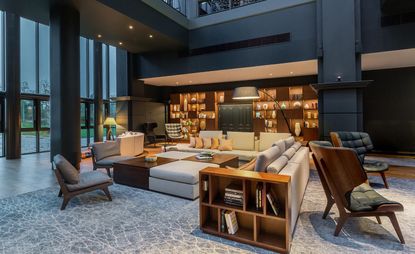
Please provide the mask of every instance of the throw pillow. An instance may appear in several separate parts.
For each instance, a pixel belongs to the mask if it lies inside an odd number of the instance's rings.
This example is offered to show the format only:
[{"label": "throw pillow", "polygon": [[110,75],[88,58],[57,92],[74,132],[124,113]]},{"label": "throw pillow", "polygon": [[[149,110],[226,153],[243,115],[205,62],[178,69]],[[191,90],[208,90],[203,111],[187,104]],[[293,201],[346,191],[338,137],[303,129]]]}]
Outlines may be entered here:
[{"label": "throw pillow", "polygon": [[198,137],[196,137],[195,140],[195,148],[202,149],[203,147],[203,142],[202,138]]},{"label": "throw pillow", "polygon": [[212,149],[218,149],[219,147],[219,138],[212,138],[211,150]]},{"label": "throw pillow", "polygon": [[53,160],[57,168],[62,175],[63,178],[66,183],[71,184],[78,184],[80,179],[78,170],[68,161],[61,155],[59,154],[55,156],[54,156]]},{"label": "throw pillow", "polygon": [[190,137],[190,142],[189,146],[193,148],[195,147],[196,143],[195,137]]},{"label": "throw pillow", "polygon": [[218,149],[221,151],[232,151],[232,141],[230,138],[229,140],[225,139],[221,139],[220,142],[220,144]]},{"label": "throw pillow", "polygon": [[212,143],[212,139],[210,138],[203,138],[203,148],[206,149],[211,149]]},{"label": "throw pillow", "polygon": [[288,158],[284,156],[282,156],[277,159],[278,160],[273,161],[269,166],[268,164],[267,171],[269,173],[274,173],[278,174],[287,164],[288,162]]}]

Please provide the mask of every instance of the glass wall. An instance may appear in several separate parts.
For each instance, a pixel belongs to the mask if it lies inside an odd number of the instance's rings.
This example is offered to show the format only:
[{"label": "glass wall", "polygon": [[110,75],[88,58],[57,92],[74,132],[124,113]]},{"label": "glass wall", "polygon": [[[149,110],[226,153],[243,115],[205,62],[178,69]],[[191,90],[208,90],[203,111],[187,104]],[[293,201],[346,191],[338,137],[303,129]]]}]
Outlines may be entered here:
[{"label": "glass wall", "polygon": [[39,23],[39,80],[38,78],[39,86],[39,94],[43,94],[48,95],[50,94],[50,47],[49,30],[49,26],[44,25]]},{"label": "glass wall", "polygon": [[37,27],[35,22],[22,18],[21,17],[20,24],[20,72],[21,92],[26,93],[33,94],[37,92],[37,75],[36,70],[37,64],[36,57],[37,53],[36,40],[36,33]]},{"label": "glass wall", "polygon": [[5,60],[4,55],[4,21],[3,11],[0,11],[0,157],[4,157],[4,117],[4,98],[5,82],[4,69],[5,71],[4,60]]}]

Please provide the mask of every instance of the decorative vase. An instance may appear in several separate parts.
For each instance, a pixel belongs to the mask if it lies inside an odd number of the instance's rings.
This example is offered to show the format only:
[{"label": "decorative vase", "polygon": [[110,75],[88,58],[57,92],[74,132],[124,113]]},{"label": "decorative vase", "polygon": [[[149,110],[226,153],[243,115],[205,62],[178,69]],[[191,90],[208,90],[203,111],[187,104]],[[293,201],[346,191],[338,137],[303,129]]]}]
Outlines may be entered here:
[{"label": "decorative vase", "polygon": [[316,123],[312,123],[312,127],[315,128],[317,127]]},{"label": "decorative vase", "polygon": [[268,108],[268,104],[264,103],[266,104],[262,104],[264,105],[262,106],[264,110],[267,110]]},{"label": "decorative vase", "polygon": [[284,101],[281,106],[281,109],[286,109],[287,107]]},{"label": "decorative vase", "polygon": [[185,98],[184,101],[184,111],[188,111],[188,105],[187,98]]},{"label": "decorative vase", "polygon": [[256,112],[255,114],[257,119],[261,118],[260,117],[260,112]]},{"label": "decorative vase", "polygon": [[224,96],[222,95],[219,97],[219,101],[220,103],[224,103]]},{"label": "decorative vase", "polygon": [[191,103],[196,103],[197,101],[198,100],[194,97],[191,98]]},{"label": "decorative vase", "polygon": [[309,109],[310,107],[308,103],[307,102],[304,106],[304,109]]},{"label": "decorative vase", "polygon": [[311,119],[311,112],[309,112],[311,111],[307,112],[307,118]]},{"label": "decorative vase", "polygon": [[276,110],[272,111],[272,118],[275,119],[276,117],[276,111],[274,111]]},{"label": "decorative vase", "polygon": [[261,110],[261,105],[259,104],[257,104],[256,107],[257,110]]},{"label": "decorative vase", "polygon": [[310,127],[310,125],[308,121],[305,121],[305,127],[308,128]]},{"label": "decorative vase", "polygon": [[197,107],[196,104],[193,104],[191,108],[192,108],[192,111],[196,111]]},{"label": "decorative vase", "polygon": [[272,121],[268,121],[268,128],[272,128],[273,124],[273,122]]},{"label": "decorative vase", "polygon": [[299,101],[295,101],[293,105],[295,108],[300,108],[301,106],[301,102]]},{"label": "decorative vase", "polygon": [[314,114],[314,119],[317,119],[318,117],[318,113],[316,111]]},{"label": "decorative vase", "polygon": [[177,111],[177,109],[176,105],[173,105],[173,111]]},{"label": "decorative vase", "polygon": [[200,128],[201,130],[205,130],[206,128],[206,121],[205,120],[201,120],[200,123]]},{"label": "decorative vase", "polygon": [[212,117],[210,118],[215,119],[215,111],[214,113],[213,111],[212,116]]},{"label": "decorative vase", "polygon": [[295,124],[295,135],[298,137],[301,133],[301,127],[299,122],[298,122],[296,123]]}]

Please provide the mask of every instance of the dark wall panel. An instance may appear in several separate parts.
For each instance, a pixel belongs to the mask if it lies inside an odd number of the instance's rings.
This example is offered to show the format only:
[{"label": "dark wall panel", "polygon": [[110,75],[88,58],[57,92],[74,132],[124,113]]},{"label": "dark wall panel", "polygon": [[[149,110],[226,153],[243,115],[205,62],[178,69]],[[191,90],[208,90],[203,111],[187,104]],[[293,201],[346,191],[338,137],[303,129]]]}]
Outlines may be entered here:
[{"label": "dark wall panel", "polygon": [[414,98],[415,92],[415,67],[410,68],[406,68],[363,72],[363,79],[368,80],[374,80],[374,82],[367,87],[364,92],[364,128],[371,136],[377,150],[397,152],[398,151],[415,152],[415,102]]}]

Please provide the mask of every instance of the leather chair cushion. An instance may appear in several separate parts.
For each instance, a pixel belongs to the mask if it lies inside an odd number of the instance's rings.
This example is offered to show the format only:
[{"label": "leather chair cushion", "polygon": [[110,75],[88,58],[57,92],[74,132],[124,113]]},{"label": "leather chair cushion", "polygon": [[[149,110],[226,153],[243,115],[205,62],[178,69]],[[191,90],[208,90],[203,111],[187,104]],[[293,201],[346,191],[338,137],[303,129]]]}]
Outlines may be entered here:
[{"label": "leather chair cushion", "polygon": [[387,204],[393,204],[400,205],[400,203],[388,200],[384,197],[375,191],[368,184],[364,183],[356,187],[355,187],[348,197],[345,198],[348,200],[349,205],[348,209],[353,212],[368,211],[372,211],[376,210],[379,206]]},{"label": "leather chair cushion", "polygon": [[351,148],[355,150],[358,154],[361,161],[363,161],[364,157],[365,154],[370,151],[373,150],[373,145],[371,140],[369,134],[362,132],[337,132],[338,136],[340,139],[343,147]]},{"label": "leather chair cushion", "polygon": [[112,179],[107,175],[106,174],[99,171],[92,171],[88,172],[82,173],[80,175],[80,179],[79,183],[75,184],[68,184],[67,187],[69,191],[74,191],[83,189],[97,185],[108,183],[112,184]]},{"label": "leather chair cushion", "polygon": [[103,159],[99,161],[97,161],[96,165],[99,167],[112,167],[114,163],[121,162],[119,161],[127,160],[135,158],[134,156],[122,156],[116,155],[118,156],[110,156]]},{"label": "leather chair cushion", "polygon": [[69,184],[78,184],[80,180],[79,173],[77,169],[68,161],[61,155],[59,154],[54,156],[53,160],[57,168],[61,174],[65,182]]},{"label": "leather chair cushion", "polygon": [[96,161],[99,161],[107,157],[120,155],[120,143],[115,141],[108,141],[106,142],[102,142],[94,143],[93,142],[92,147],[94,150],[95,157]]}]

